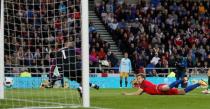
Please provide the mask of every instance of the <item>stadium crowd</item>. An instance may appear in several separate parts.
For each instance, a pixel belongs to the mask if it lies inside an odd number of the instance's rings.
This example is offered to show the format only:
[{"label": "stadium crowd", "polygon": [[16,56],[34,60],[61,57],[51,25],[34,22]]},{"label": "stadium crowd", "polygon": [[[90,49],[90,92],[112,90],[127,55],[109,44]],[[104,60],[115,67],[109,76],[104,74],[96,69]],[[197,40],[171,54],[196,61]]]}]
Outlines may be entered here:
[{"label": "stadium crowd", "polygon": [[[210,40],[209,36],[210,32],[210,12],[209,1],[205,0],[201,2],[184,0],[180,1],[166,0],[152,0],[149,2],[146,0],[141,0],[134,4],[127,3],[127,0],[103,0],[103,2],[96,4],[96,11],[112,35],[113,39],[120,48],[121,52],[128,52],[133,65],[133,69],[137,71],[143,67],[156,68],[162,67],[166,68],[170,67],[174,67],[177,61],[182,62],[185,67],[208,67],[210,58]],[[7,67],[16,66],[44,66],[49,67],[50,63],[50,52],[56,51],[64,47],[67,42],[73,42],[75,48],[81,48],[80,19],[80,0],[57,0],[56,2],[52,0],[43,0],[27,1],[27,6],[25,0],[8,0],[6,3],[5,13],[8,13],[5,17],[5,64]],[[110,47],[109,43],[101,39],[99,34],[91,21],[89,25],[90,37],[90,66],[93,67],[98,66],[98,60],[108,60],[110,67],[117,66],[119,63],[115,55],[109,51]],[[40,68],[32,69],[31,72],[43,72],[44,67]],[[19,69],[11,69],[8,71],[17,72],[21,70]],[[147,70],[153,74],[160,71],[151,70]]]},{"label": "stadium crowd", "polygon": [[[96,4],[96,11],[98,15],[106,26],[116,43],[119,47],[122,52],[128,52],[133,65],[132,65],[135,70],[141,72],[143,67],[150,68],[161,68],[176,67],[176,63],[181,63],[182,66],[187,67],[202,67],[206,68],[210,66],[210,1],[206,0],[199,1],[189,0],[149,0],[151,1],[143,0],[138,0],[135,4],[130,3],[126,0],[104,0],[101,2]],[[155,75],[158,71],[163,72],[166,70],[149,70],[146,72]]]},{"label": "stadium crowd", "polygon": [[[6,71],[11,72],[17,73],[28,69],[22,69],[21,66],[25,66],[29,67],[30,72],[34,73],[39,72],[48,72],[50,63],[50,52],[55,52],[63,48],[69,42],[73,42],[75,50],[77,48],[81,48],[80,15],[80,0],[37,0],[33,1],[17,0],[9,0],[5,2],[5,36],[5,61]],[[109,50],[110,45],[106,42],[100,38],[100,34],[98,34],[94,25],[90,22],[90,52],[91,66],[98,66],[98,60],[102,60],[107,58],[107,54]]]}]

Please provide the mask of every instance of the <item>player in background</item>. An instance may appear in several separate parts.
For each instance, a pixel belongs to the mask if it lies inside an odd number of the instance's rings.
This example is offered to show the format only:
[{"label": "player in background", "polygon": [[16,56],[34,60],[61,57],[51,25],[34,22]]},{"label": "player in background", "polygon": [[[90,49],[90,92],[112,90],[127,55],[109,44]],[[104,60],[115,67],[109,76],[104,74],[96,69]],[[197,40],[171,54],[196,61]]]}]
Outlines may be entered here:
[{"label": "player in background", "polygon": [[178,80],[174,82],[169,85],[165,84],[162,84],[156,85],[149,81],[145,79],[145,75],[141,74],[140,74],[136,77],[139,87],[139,88],[136,92],[128,93],[123,93],[123,95],[139,95],[145,92],[146,93],[152,95],[185,95],[187,93],[200,86],[207,86],[207,82],[206,84],[203,80],[201,80],[197,83],[189,86],[184,89],[178,89],[174,87],[179,84],[180,84],[184,81],[186,81],[186,79],[180,80]]},{"label": "player in background", "polygon": [[124,58],[122,58],[120,64],[119,68],[120,76],[120,89],[122,86],[122,79],[125,78],[125,87],[127,87],[128,81],[127,80],[128,76],[128,72],[129,74],[132,70],[131,62],[129,58],[128,59],[128,54],[126,51],[124,54]]},{"label": "player in background", "polygon": [[[174,76],[176,76],[176,80],[182,80],[183,78],[187,78],[186,73],[187,62],[186,58],[182,57],[181,56],[179,60],[179,57],[176,63],[175,62],[176,69],[175,73],[176,71],[176,75]],[[184,88],[188,87],[187,86],[187,82],[185,81],[184,81],[181,83],[181,87]],[[179,83],[177,86],[174,87],[178,88],[179,87]]]},{"label": "player in background", "polygon": [[210,68],[209,68],[207,73],[208,77],[208,86],[206,90],[202,91],[202,93],[206,94],[210,94]]}]

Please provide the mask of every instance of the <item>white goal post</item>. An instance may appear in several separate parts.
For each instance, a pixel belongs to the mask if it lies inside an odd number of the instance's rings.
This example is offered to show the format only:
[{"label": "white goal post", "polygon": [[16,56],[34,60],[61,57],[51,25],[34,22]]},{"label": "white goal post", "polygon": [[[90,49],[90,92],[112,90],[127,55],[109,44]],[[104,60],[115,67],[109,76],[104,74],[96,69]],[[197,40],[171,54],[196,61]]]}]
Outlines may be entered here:
[{"label": "white goal post", "polygon": [[81,21],[82,28],[81,26],[82,42],[82,62],[83,60],[82,67],[82,76],[83,98],[83,106],[86,107],[90,107],[90,103],[89,90],[89,28],[88,30],[89,26],[88,11],[88,0],[81,0],[81,19],[82,23]]},{"label": "white goal post", "polygon": [[1,0],[1,9],[0,24],[0,63],[1,61],[0,66],[0,99],[4,99],[4,0]]}]

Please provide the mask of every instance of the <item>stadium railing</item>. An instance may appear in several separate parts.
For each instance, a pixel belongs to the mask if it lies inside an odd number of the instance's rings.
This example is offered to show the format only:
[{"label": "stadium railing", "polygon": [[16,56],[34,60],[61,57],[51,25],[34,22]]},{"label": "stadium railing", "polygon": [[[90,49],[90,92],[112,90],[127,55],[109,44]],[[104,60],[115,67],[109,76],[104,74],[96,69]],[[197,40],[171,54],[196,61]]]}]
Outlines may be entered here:
[{"label": "stadium railing", "polygon": [[[105,73],[103,72],[108,73],[114,73],[118,74],[119,73],[118,70],[120,68],[114,67],[115,68],[105,67],[90,67],[91,72],[92,71],[91,73]],[[203,74],[207,73],[208,69],[210,69],[210,68],[198,67],[189,67],[191,68],[186,68],[186,73],[188,76],[193,75],[199,74]],[[167,75],[173,71],[173,73],[176,69],[175,67],[171,67],[169,68],[144,68],[144,72],[146,72],[146,70],[154,70],[152,69],[159,70],[167,70],[167,73],[162,73],[162,72],[157,74],[157,76],[162,76],[166,77]],[[137,74],[138,74],[138,72],[132,71],[130,74],[130,76]],[[146,75],[148,75],[147,72]]]},{"label": "stadium railing", "polygon": [[[33,76],[43,76],[43,75],[45,76],[49,74],[49,71],[50,67],[40,66],[41,67],[37,66],[33,66],[23,67],[21,66],[19,67],[5,66],[5,76],[13,76],[15,77],[19,76],[21,72],[26,70],[30,72],[32,75]],[[117,67],[112,67],[114,68],[108,67],[90,67],[91,74],[104,73],[115,74],[119,74],[119,68]],[[192,68],[186,68],[186,73],[188,76],[193,75],[202,74],[206,74],[209,68],[199,67],[194,67]],[[157,76],[161,76],[165,77],[170,73],[175,71],[177,69],[175,68],[172,67],[168,68],[144,68],[144,72],[146,72],[148,70],[154,70],[152,69],[159,70],[163,70],[168,71],[164,73],[160,72],[162,73],[157,73]],[[39,70],[37,69],[42,69],[42,72],[31,72],[32,68],[33,69]],[[128,75],[133,76],[135,76],[133,75],[137,74],[137,72],[133,71]],[[10,69],[15,69],[20,71],[18,72],[8,72],[13,70]],[[146,75],[148,75],[147,72]]]}]

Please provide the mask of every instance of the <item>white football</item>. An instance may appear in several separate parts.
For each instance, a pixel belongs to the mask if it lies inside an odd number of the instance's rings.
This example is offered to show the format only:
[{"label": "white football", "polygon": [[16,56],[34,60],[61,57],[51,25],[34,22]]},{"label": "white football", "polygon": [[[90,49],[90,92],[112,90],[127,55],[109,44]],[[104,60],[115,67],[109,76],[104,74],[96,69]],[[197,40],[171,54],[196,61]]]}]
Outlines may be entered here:
[{"label": "white football", "polygon": [[9,88],[12,87],[13,83],[13,78],[9,77],[6,77],[5,79],[4,86]]}]

